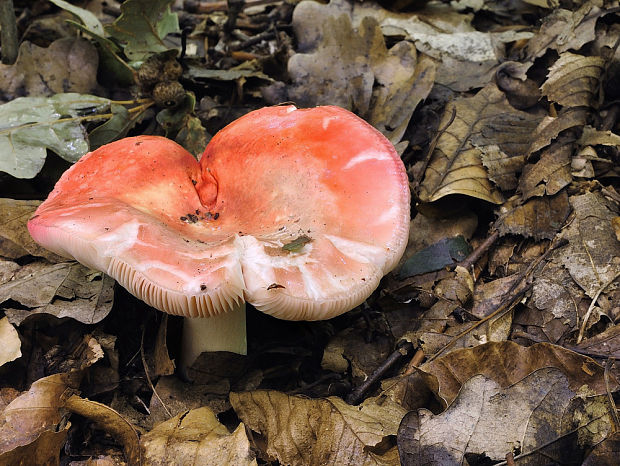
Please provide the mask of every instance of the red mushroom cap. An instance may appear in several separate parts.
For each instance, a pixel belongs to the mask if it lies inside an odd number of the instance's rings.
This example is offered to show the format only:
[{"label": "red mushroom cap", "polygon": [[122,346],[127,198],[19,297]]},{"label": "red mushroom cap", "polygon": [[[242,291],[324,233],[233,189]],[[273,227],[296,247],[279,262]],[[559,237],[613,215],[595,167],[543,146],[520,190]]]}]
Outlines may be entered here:
[{"label": "red mushroom cap", "polygon": [[375,129],[348,111],[333,106],[299,110],[293,106],[267,107],[245,115],[214,135],[198,164],[186,150],[166,138],[147,136],[127,138],[102,147],[86,155],[62,176],[55,188],[27,225],[33,238],[48,249],[109,274],[133,294],[161,311],[186,316],[211,316],[230,309],[243,300],[281,319],[323,320],[348,311],[365,300],[377,286],[381,277],[395,266],[406,246],[409,222],[409,186],[403,164],[391,144]]}]

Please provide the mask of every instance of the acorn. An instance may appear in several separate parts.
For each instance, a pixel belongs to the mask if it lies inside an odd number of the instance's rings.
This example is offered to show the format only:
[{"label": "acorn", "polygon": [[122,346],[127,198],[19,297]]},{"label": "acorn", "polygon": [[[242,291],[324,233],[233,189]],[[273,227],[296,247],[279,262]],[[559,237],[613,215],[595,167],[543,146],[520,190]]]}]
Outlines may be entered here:
[{"label": "acorn", "polygon": [[164,63],[159,56],[155,55],[150,57],[142,63],[138,70],[138,80],[143,89],[149,89],[161,80]]},{"label": "acorn", "polygon": [[183,69],[180,63],[176,59],[172,58],[163,63],[163,73],[161,79],[163,81],[175,81],[179,79],[182,75]]},{"label": "acorn", "polygon": [[182,85],[177,81],[164,81],[156,84],[152,92],[153,99],[158,106],[166,108],[170,108],[178,106],[182,102],[185,97],[186,92]]}]

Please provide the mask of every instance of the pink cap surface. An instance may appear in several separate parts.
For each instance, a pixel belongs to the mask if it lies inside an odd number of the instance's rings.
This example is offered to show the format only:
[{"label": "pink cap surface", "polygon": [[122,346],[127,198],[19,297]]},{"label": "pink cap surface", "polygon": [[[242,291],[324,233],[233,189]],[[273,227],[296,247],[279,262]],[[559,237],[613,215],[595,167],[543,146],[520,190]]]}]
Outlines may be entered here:
[{"label": "pink cap surface", "polygon": [[244,299],[262,311],[284,319],[321,320],[346,312],[365,300],[377,286],[381,277],[396,265],[407,243],[409,222],[409,188],[404,166],[391,144],[375,129],[348,111],[334,106],[300,110],[291,105],[258,109],[233,122],[213,137],[199,163],[179,145],[165,138],[149,136],[126,138],[87,154],[61,177],[55,188],[27,225],[33,238],[48,249],[108,274],[139,298],[162,311],[185,316],[211,316],[228,310]]}]

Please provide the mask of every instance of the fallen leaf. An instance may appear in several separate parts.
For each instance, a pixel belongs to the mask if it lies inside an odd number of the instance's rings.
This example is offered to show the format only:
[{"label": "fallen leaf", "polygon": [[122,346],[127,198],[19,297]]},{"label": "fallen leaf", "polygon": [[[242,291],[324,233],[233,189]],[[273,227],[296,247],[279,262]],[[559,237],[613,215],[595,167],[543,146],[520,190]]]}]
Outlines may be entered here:
[{"label": "fallen leaf", "polygon": [[127,0],[121,4],[121,14],[113,23],[105,28],[106,32],[114,38],[125,44],[124,51],[126,56],[132,61],[138,61],[143,60],[152,54],[163,52],[172,48],[164,44],[163,39],[170,33],[180,32],[177,13],[171,13],[170,8],[171,0]]},{"label": "fallen leaf", "polygon": [[71,13],[81,20],[84,26],[91,32],[100,36],[104,36],[104,29],[101,23],[93,13],[85,9],[76,6],[63,0],[49,0],[55,5]]},{"label": "fallen leaf", "polygon": [[471,252],[471,248],[462,236],[442,239],[436,243],[414,254],[405,261],[397,271],[397,277],[403,278],[438,270],[463,260]]},{"label": "fallen leaf", "polygon": [[0,318],[0,341],[2,344],[0,347],[0,366],[1,366],[22,356],[21,349],[21,342],[18,334],[16,330],[6,317]]},{"label": "fallen leaf", "polygon": [[309,399],[297,396],[290,396],[280,392],[259,390],[251,392],[230,393],[230,401],[236,413],[248,427],[264,436],[267,442],[266,452],[270,456],[278,459],[281,463],[301,465],[336,465],[349,464],[372,465],[397,465],[399,460],[395,448],[383,449],[386,437],[396,433],[400,420],[406,412],[398,405],[387,403],[383,407],[376,403],[368,402],[360,406],[351,406],[335,396],[324,399]]},{"label": "fallen leaf", "polygon": [[213,412],[208,407],[202,407],[185,412],[157,425],[149,432],[143,435],[140,442],[144,459],[144,464],[149,465],[180,464],[241,465],[257,465],[256,461],[250,447],[243,423],[240,423],[233,433],[229,433],[225,426],[220,423]]},{"label": "fallen leaf", "polygon": [[620,324],[618,324],[610,327],[604,331],[590,338],[586,339],[579,344],[578,348],[590,354],[596,355],[600,355],[603,357],[620,359]]},{"label": "fallen leaf", "polygon": [[604,71],[605,63],[601,57],[591,56],[585,56],[564,52],[549,70],[548,76],[541,88],[543,95],[547,96],[549,100],[567,107],[590,107],[597,102],[601,76]]},{"label": "fallen leaf", "polygon": [[67,93],[57,94],[51,97],[21,97],[0,106],[0,120],[6,123],[0,129],[0,170],[18,178],[32,178],[41,170],[47,154],[45,149],[50,149],[66,160],[74,162],[89,151],[85,130],[82,126],[78,117],[84,112],[98,111],[108,107],[110,102],[108,99],[84,94]]},{"label": "fallen leaf", "polygon": [[617,463],[617,461],[620,456],[620,432],[615,432],[593,448],[582,464],[582,466],[612,466]]},{"label": "fallen leaf", "polygon": [[91,324],[99,322],[110,312],[113,302],[113,292],[114,280],[106,275],[87,268],[76,262],[67,262],[56,264],[50,264],[46,262],[38,261],[26,265],[16,270],[0,283],[0,303],[11,299],[31,309],[27,310],[9,308],[4,311],[12,324],[19,325],[26,318],[38,313],[44,313],[53,315],[59,318],[70,317],[81,322]]},{"label": "fallen leaf", "polygon": [[[484,375],[475,375],[465,381],[456,399],[443,413],[436,415],[425,409],[410,412],[403,420],[399,430],[398,441],[402,464],[406,466],[424,464],[458,465],[466,463],[466,457],[484,456],[491,461],[501,461],[510,453],[514,453],[516,457],[525,456],[528,464],[546,463],[550,460],[563,464],[562,458],[579,458],[580,452],[574,427],[568,421],[572,421],[571,402],[576,396],[562,370],[554,368],[543,368],[531,373],[506,388]],[[587,431],[589,424],[599,421],[604,417],[609,431],[609,412],[589,417],[585,416],[576,424],[577,430]]]},{"label": "fallen leaf", "polygon": [[[542,196],[547,195],[552,196],[558,193],[572,181],[571,164],[571,157],[573,150],[572,143],[564,144],[557,142],[545,149],[536,163],[528,164],[524,167],[518,186],[518,190],[521,194],[524,201],[536,196]],[[562,202],[559,197],[555,202]]]},{"label": "fallen leaf", "polygon": [[[94,46],[88,41],[81,38],[74,37],[56,40],[46,49],[26,41],[21,44],[17,61],[12,65],[0,64],[0,100],[7,101],[26,96],[39,97],[62,93],[71,93],[86,94],[93,93],[97,88],[98,55]],[[1,118],[4,122],[12,122],[12,119]],[[43,62],[47,66],[40,66]]]},{"label": "fallen leaf", "polygon": [[531,145],[526,153],[531,154],[547,146],[564,131],[576,127],[582,127],[587,122],[588,116],[588,110],[581,108],[569,108],[563,111],[556,117],[552,117],[548,116],[541,120],[539,125],[534,132]]},{"label": "fallen leaf", "polygon": [[448,103],[439,127],[444,129],[438,140],[420,188],[420,199],[425,202],[432,202],[450,194],[463,194],[498,204],[503,203],[503,197],[490,181],[481,159],[482,153],[480,147],[495,144],[508,155],[516,155],[531,131],[534,118],[524,112],[518,111],[510,106],[504,94],[492,84],[485,87],[473,97],[464,98]]}]

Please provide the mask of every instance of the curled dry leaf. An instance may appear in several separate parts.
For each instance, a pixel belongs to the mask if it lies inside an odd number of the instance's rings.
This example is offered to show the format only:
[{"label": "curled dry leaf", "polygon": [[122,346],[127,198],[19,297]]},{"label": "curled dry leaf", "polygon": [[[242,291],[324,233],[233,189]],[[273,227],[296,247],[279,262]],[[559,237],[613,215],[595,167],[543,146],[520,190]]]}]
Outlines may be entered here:
[{"label": "curled dry leaf", "polygon": [[571,157],[573,150],[573,144],[558,142],[545,149],[536,163],[526,165],[523,169],[521,177],[519,181],[518,190],[522,195],[522,200],[527,200],[535,196],[551,195],[555,195],[572,181],[571,164]]},{"label": "curled dry leaf", "polygon": [[112,408],[104,404],[81,398],[77,395],[73,395],[66,400],[65,406],[68,410],[74,413],[87,418],[96,423],[98,427],[114,437],[123,447],[126,459],[128,463],[134,465],[141,464],[141,453],[139,445],[139,436],[135,427]]},{"label": "curled dry leaf", "polygon": [[230,393],[230,401],[236,413],[248,427],[264,436],[267,442],[266,453],[284,464],[307,465],[339,465],[348,464],[371,465],[397,465],[399,460],[395,447],[389,448],[389,442],[385,441],[388,436],[395,435],[400,421],[406,412],[403,408],[386,400],[383,406],[378,402],[369,400],[360,406],[351,406],[335,396],[324,399],[308,399],[296,396],[290,396],[280,392],[259,390],[252,392]]},{"label": "curled dry leaf", "polygon": [[542,86],[542,93],[550,100],[566,107],[592,107],[597,101],[601,75],[604,71],[605,61],[600,57],[591,56],[587,57],[571,53],[565,51],[549,70],[548,78]]},{"label": "curled dry leaf", "polygon": [[568,200],[568,195],[564,190],[554,196],[548,196],[531,199],[524,204],[518,205],[514,207],[507,205],[502,206],[502,212],[507,211],[501,215],[501,220],[498,225],[498,229],[502,235],[507,234],[517,234],[526,237],[532,237],[537,240],[544,239],[552,239],[562,226],[570,214],[571,210]]},{"label": "curled dry leaf", "polygon": [[68,262],[52,264],[42,261],[37,261],[16,269],[10,274],[0,279],[0,303],[11,299],[31,309],[6,309],[5,312],[11,323],[18,325],[26,318],[37,313],[51,314],[59,318],[70,317],[83,323],[92,324],[99,322],[110,312],[113,302],[113,291],[114,281],[106,275],[87,268],[76,262]]},{"label": "curled dry leaf", "polygon": [[526,154],[531,154],[547,146],[564,131],[576,127],[582,127],[587,122],[588,110],[581,108],[570,108],[562,112],[556,117],[546,117],[541,120],[532,137],[532,142]]},{"label": "curled dry leaf", "polygon": [[0,346],[0,367],[6,363],[21,357],[21,342],[18,334],[16,330],[6,317],[0,318],[0,342],[2,342]]},{"label": "curled dry leaf", "polygon": [[[529,138],[532,130],[538,122],[538,118],[517,110],[510,106],[505,96],[495,85],[491,83],[473,97],[460,99],[453,103],[448,104],[439,126],[445,129],[438,140],[420,188],[420,199],[425,202],[432,202],[450,194],[463,194],[498,204],[503,203],[503,197],[490,181],[489,176],[482,163],[482,156],[487,150],[502,151],[505,158],[520,157],[524,149],[529,143]],[[522,159],[520,163],[502,162],[503,167],[496,169],[496,173],[519,170]]]},{"label": "curled dry leaf", "polygon": [[233,433],[229,433],[226,427],[219,422],[213,412],[208,407],[201,407],[180,414],[159,424],[141,438],[141,447],[146,465],[186,464],[205,465],[225,465],[246,466],[256,465],[245,430],[244,424],[240,423]]},{"label": "curled dry leaf", "polygon": [[28,391],[23,393],[8,404],[0,415],[0,464],[58,464],[59,453],[67,434],[68,426],[62,422],[65,411],[65,403],[68,397],[78,389],[81,378],[79,370],[67,373],[57,374],[42,378],[34,382]]},{"label": "curled dry leaf", "polygon": [[[459,465],[464,464],[466,455],[485,455],[490,461],[502,461],[508,453],[525,455],[525,462],[519,464],[546,464],[549,460],[563,465],[562,458],[578,458],[581,454],[575,429],[585,431],[594,423],[600,422],[602,418],[609,422],[609,413],[605,410],[601,413],[588,413],[578,420],[572,418],[574,409],[571,402],[577,395],[566,376],[558,368],[543,368],[529,374],[507,387],[483,375],[476,375],[465,381],[457,397],[444,413],[436,415],[425,409],[410,412],[404,417],[399,430],[398,441],[402,464],[406,466],[424,464]],[[598,436],[599,441],[607,434],[611,426],[607,424],[607,430]]]},{"label": "curled dry leaf", "polygon": [[576,216],[562,233],[562,237],[568,240],[568,245],[557,252],[557,258],[564,265],[578,285],[592,298],[602,289],[603,294],[617,288],[617,279],[620,272],[620,244],[617,240],[611,223],[612,219],[618,215],[618,206],[606,198],[599,192],[592,192],[570,197],[570,203]]}]

